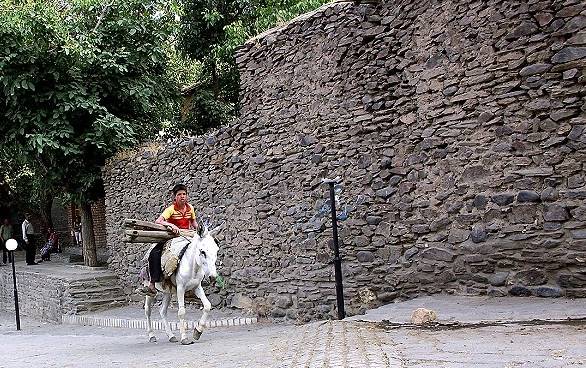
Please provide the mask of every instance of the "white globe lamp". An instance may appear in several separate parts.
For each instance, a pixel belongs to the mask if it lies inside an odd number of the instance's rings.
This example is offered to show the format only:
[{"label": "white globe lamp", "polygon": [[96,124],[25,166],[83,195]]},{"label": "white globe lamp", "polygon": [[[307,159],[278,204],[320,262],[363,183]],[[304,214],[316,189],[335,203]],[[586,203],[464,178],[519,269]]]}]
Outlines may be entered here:
[{"label": "white globe lamp", "polygon": [[14,239],[8,239],[5,244],[7,250],[12,251],[16,250],[16,249],[18,245],[17,241]]}]

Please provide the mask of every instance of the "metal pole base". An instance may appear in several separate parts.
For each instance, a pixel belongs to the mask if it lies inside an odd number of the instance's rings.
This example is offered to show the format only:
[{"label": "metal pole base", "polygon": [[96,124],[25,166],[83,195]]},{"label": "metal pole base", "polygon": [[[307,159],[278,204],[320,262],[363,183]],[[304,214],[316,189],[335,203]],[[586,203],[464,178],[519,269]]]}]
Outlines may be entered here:
[{"label": "metal pole base", "polygon": [[12,262],[13,281],[14,287],[14,296],[15,306],[16,320],[17,330],[21,330],[20,322],[19,309],[18,295],[17,288],[16,275],[15,270],[15,266],[14,251],[10,251],[10,255]]}]

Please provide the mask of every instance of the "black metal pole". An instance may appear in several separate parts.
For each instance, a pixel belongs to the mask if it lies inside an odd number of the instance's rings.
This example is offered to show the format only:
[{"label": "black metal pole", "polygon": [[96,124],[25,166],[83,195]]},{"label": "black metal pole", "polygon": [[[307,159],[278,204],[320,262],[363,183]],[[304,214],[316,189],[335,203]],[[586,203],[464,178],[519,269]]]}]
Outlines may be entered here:
[{"label": "black metal pole", "polygon": [[332,221],[333,240],[335,256],[334,259],[335,276],[336,286],[337,301],[338,317],[341,321],[345,316],[342,279],[341,260],[339,250],[337,227],[337,219],[335,201],[335,192],[334,188],[335,182],[330,180],[329,184],[330,188],[330,198]]},{"label": "black metal pole", "polygon": [[14,298],[15,304],[16,320],[17,330],[21,330],[20,325],[19,306],[18,299],[17,284],[16,279],[15,266],[14,251],[10,251],[10,255],[11,259],[13,275],[14,291]]}]

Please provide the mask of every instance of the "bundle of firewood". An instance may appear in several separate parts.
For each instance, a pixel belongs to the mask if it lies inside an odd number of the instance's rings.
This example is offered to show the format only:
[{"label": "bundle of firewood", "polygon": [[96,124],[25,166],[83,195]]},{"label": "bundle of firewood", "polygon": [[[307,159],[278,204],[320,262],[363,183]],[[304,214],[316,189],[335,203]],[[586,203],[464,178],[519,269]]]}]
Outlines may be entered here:
[{"label": "bundle of firewood", "polygon": [[197,233],[193,230],[180,230],[180,234],[178,235],[174,233],[166,227],[157,223],[126,218],[124,221],[125,235],[124,242],[131,243],[156,243],[174,238],[178,236],[183,236],[191,238]]}]

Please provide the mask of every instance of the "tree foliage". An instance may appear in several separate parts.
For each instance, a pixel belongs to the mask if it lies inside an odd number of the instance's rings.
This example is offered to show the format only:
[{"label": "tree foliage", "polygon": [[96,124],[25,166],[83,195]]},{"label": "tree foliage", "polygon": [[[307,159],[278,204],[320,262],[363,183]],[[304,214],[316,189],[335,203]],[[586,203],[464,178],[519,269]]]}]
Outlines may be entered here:
[{"label": "tree foliage", "polygon": [[64,2],[30,1],[23,4],[15,1],[3,1],[0,16],[0,96],[4,102],[0,118],[5,121],[0,128],[0,134],[5,144],[16,146],[37,164],[46,182],[58,184],[79,201],[95,199],[102,194],[100,171],[105,159],[119,150],[155,135],[169,110],[174,86],[170,85],[166,76],[168,25],[162,17],[156,17],[158,2],[120,1],[107,3],[87,0]]},{"label": "tree foliage", "polygon": [[234,57],[235,50],[248,39],[272,27],[280,25],[301,14],[313,10],[330,0],[184,0],[178,39],[178,49],[201,66],[191,88],[193,95],[192,107],[188,118],[176,125],[174,129],[182,129],[197,133],[227,123],[237,115],[238,108],[239,76]]},{"label": "tree foliage", "polygon": [[[32,209],[36,209],[37,211],[44,212],[46,202],[54,195],[55,188],[49,187],[41,175],[36,174],[37,168],[34,166],[35,162],[29,162],[23,154],[23,153],[13,146],[1,145],[0,150],[0,202],[3,206],[1,216],[3,218],[9,218],[14,216],[16,211],[23,213]],[[50,214],[42,213],[48,222],[51,222]]]},{"label": "tree foliage", "polygon": [[[8,153],[14,152],[43,184],[42,190],[59,189],[81,205],[82,211],[89,212],[89,202],[104,195],[100,171],[106,158],[118,151],[155,136],[178,102],[172,98],[177,88],[168,77],[169,37],[171,30],[169,1],[110,0],[30,1],[1,0],[0,5],[0,115],[0,143]],[[93,238],[83,243],[94,244]],[[83,217],[91,221],[91,213]]]}]

